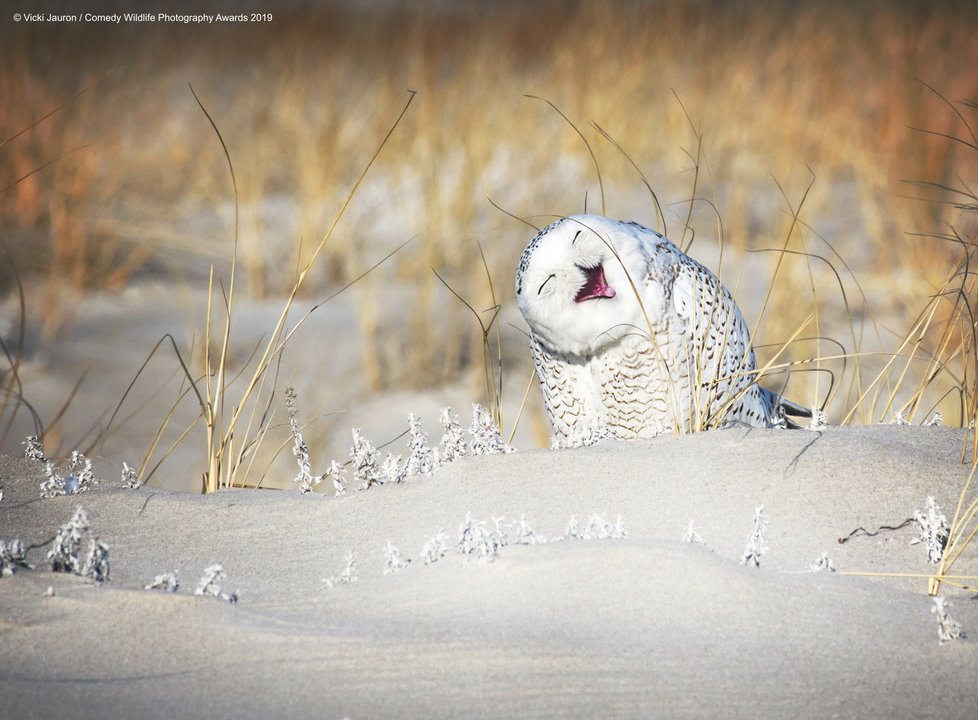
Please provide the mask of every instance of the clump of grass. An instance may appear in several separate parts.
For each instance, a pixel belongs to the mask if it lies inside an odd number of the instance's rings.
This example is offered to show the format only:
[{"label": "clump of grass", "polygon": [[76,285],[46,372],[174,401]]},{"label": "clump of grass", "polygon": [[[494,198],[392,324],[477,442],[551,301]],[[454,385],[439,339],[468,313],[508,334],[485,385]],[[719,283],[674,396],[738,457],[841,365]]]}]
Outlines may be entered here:
[{"label": "clump of grass", "polygon": [[[218,297],[214,265],[210,271],[203,343],[203,372],[198,376],[190,370],[190,364],[172,337],[168,337],[183,372],[187,390],[196,398],[200,411],[198,417],[180,436],[177,442],[181,442],[198,422],[202,422],[206,443],[206,469],[202,476],[202,492],[244,485],[257,453],[269,430],[270,406],[274,390],[274,379],[269,382],[288,343],[311,313],[338,293],[315,305],[291,326],[287,325],[294,302],[369,170],[403,118],[414,97],[413,93],[354,183],[328,229],[297,273],[274,326],[268,336],[255,349],[256,360],[237,377],[230,377],[229,361],[232,350],[231,328],[235,312],[239,230],[238,185],[230,152],[217,125],[192,88],[193,96],[217,137],[223,151],[231,181],[235,205],[235,222],[230,274],[227,287],[220,283],[221,292]],[[215,322],[215,304],[223,308],[222,327]],[[164,419],[153,448],[173,414],[174,405]],[[239,377],[245,385],[231,398],[231,387]]]}]

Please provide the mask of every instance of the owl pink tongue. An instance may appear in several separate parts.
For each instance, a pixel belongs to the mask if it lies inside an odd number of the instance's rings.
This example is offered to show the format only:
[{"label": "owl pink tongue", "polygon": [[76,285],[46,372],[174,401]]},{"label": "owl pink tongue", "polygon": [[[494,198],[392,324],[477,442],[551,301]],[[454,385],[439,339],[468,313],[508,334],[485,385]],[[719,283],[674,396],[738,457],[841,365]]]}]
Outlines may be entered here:
[{"label": "owl pink tongue", "polygon": [[606,281],[602,265],[600,264],[592,268],[581,268],[584,272],[586,276],[586,282],[575,297],[575,302],[582,302],[593,299],[604,298],[614,298],[617,292]]}]

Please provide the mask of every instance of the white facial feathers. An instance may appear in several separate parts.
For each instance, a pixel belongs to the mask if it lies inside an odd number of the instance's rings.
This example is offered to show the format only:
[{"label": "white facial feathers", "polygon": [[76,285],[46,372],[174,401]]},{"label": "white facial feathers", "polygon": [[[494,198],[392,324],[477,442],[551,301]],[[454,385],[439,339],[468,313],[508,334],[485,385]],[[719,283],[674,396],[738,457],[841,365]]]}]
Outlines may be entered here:
[{"label": "white facial feathers", "polygon": [[517,302],[533,333],[551,350],[560,354],[579,356],[592,355],[625,335],[647,325],[639,296],[646,277],[650,254],[657,243],[665,240],[646,228],[594,215],[575,215],[563,219],[542,230],[529,244],[521,259],[517,272]]}]

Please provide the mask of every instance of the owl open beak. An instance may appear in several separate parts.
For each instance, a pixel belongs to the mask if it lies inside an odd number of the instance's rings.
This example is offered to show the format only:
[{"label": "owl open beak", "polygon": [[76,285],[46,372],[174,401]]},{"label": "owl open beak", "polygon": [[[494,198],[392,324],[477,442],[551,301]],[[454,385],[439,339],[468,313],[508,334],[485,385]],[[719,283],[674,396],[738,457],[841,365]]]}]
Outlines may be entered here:
[{"label": "owl open beak", "polygon": [[585,273],[586,279],[584,286],[580,289],[575,297],[575,302],[582,302],[593,299],[604,298],[614,298],[617,292],[607,283],[602,265],[599,264],[592,268],[579,268]]}]

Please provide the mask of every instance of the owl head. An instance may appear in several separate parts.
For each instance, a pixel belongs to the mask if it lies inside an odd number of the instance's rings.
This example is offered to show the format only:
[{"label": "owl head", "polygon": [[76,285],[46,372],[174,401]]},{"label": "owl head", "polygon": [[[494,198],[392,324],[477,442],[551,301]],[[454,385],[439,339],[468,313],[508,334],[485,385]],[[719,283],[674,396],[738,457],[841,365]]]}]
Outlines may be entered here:
[{"label": "owl head", "polygon": [[645,278],[650,250],[654,247],[645,236],[664,241],[660,236],[639,225],[611,220],[602,216],[585,214],[565,217],[540,231],[529,243],[520,260],[516,276],[516,294],[518,306],[534,334],[552,353],[582,357],[595,354],[618,342],[627,334],[644,331],[647,326],[646,313],[638,298]]}]

